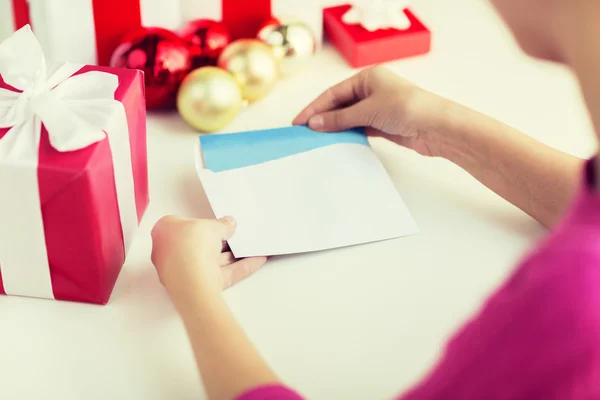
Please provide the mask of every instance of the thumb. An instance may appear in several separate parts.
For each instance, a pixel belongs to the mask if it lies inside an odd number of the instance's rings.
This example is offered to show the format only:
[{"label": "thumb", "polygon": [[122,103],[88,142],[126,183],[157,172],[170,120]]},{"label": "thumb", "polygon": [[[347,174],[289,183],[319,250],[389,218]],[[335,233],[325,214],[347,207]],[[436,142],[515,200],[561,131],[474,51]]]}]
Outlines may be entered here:
[{"label": "thumb", "polygon": [[264,265],[267,260],[267,257],[254,257],[250,258],[246,258],[224,267],[221,270],[223,278],[223,289],[227,288],[237,283],[251,275]]},{"label": "thumb", "polygon": [[368,122],[370,118],[369,113],[363,102],[360,102],[351,106],[344,108],[315,115],[309,119],[308,124],[311,129],[323,132],[331,132],[342,131],[356,127],[368,125]]},{"label": "thumb", "polygon": [[226,216],[217,220],[218,226],[218,230],[221,240],[227,240],[231,238],[234,234],[236,230],[237,226],[237,222],[234,218],[230,216]]}]

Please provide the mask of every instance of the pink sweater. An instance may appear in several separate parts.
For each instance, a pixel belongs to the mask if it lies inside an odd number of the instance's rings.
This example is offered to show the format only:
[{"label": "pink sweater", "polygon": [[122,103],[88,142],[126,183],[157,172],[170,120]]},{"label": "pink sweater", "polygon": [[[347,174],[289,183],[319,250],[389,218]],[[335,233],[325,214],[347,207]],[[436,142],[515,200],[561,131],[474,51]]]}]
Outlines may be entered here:
[{"label": "pink sweater", "polygon": [[[583,185],[564,220],[546,240],[518,266],[512,275],[487,301],[477,315],[450,340],[440,361],[425,379],[413,389],[398,398],[402,400],[431,399],[464,399],[509,400],[516,399],[576,400],[600,399],[600,196],[594,193],[595,178],[592,160],[586,165]],[[299,394],[283,386],[273,386],[254,389],[241,396],[237,400],[303,400]]]}]

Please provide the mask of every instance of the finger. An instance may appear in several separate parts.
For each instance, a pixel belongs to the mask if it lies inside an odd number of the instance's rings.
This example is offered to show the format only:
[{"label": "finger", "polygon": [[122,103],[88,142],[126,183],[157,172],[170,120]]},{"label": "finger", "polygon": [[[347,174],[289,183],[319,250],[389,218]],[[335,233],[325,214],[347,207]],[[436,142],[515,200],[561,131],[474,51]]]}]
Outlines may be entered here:
[{"label": "finger", "polygon": [[226,252],[230,251],[230,247],[227,241],[223,241],[222,244],[222,252]]},{"label": "finger", "polygon": [[244,279],[256,272],[261,267],[266,263],[267,259],[266,257],[253,257],[251,258],[246,258],[224,267],[221,270],[223,278],[224,289],[234,285]]},{"label": "finger", "polygon": [[226,241],[232,237],[237,227],[237,223],[235,219],[231,216],[227,216],[217,220],[217,229],[219,234],[222,241]]},{"label": "finger", "polygon": [[218,259],[219,267],[224,267],[231,264],[235,262],[235,259],[232,252],[224,252],[219,255]]},{"label": "finger", "polygon": [[360,102],[352,106],[338,110],[330,111],[316,115],[310,118],[308,124],[311,129],[322,132],[334,132],[341,131],[356,127],[368,125],[368,121],[372,118],[364,102]]},{"label": "finger", "polygon": [[303,125],[307,124],[310,118],[317,114],[332,110],[349,103],[355,102],[360,100],[358,93],[358,88],[361,79],[359,75],[356,75],[343,81],[328,89],[304,109],[300,113],[293,121],[293,125]]},{"label": "finger", "polygon": [[151,231],[151,236],[153,240],[156,240],[169,225],[176,223],[183,220],[183,219],[177,216],[171,215],[167,215],[159,219],[154,225]]}]

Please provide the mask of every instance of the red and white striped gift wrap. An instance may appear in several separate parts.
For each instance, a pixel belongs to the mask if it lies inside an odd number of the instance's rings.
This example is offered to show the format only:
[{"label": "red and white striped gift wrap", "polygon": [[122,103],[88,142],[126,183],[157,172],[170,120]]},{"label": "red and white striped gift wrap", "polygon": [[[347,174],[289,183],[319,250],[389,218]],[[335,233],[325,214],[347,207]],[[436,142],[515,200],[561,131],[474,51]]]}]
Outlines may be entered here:
[{"label": "red and white striped gift wrap", "polygon": [[47,57],[52,60],[95,65],[108,65],[112,53],[124,35],[142,26],[158,26],[170,29],[178,29],[182,20],[179,1],[151,0],[0,0],[0,41],[10,35],[12,31],[30,23]]},{"label": "red and white striped gift wrap", "polygon": [[24,0],[0,0],[0,41],[9,36],[15,30],[30,23],[47,57],[52,60],[97,65],[108,65],[112,54],[124,36],[141,26],[155,26],[176,30],[185,22],[199,18],[205,18],[221,21],[227,26],[234,39],[255,37],[260,26],[272,17],[291,18],[303,21],[312,29],[316,36],[318,45],[322,42],[322,7],[319,0],[226,0]]}]

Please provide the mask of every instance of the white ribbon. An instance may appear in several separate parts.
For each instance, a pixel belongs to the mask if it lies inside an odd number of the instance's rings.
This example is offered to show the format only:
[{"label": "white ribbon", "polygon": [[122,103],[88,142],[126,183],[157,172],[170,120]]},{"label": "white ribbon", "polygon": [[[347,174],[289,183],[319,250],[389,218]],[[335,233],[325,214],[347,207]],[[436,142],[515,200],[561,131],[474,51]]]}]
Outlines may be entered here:
[{"label": "white ribbon", "polygon": [[[0,74],[5,82],[20,92],[0,88],[0,128],[11,128],[0,141],[0,269],[6,294],[46,298],[54,298],[49,268],[40,200],[37,170],[42,123],[48,132],[51,146],[58,151],[65,152],[80,150],[108,137],[113,159],[118,204],[126,252],[137,225],[137,218],[131,157],[127,120],[123,104],[113,98],[119,84],[117,75],[95,71],[73,76],[82,67],[67,63],[48,68],[40,46],[28,25],[0,44]],[[92,249],[77,249],[72,251],[92,251]]]},{"label": "white ribbon", "polygon": [[408,6],[409,0],[352,0],[352,8],[343,15],[342,20],[345,24],[353,25],[360,24],[367,30],[371,32],[381,29],[391,29],[406,30],[412,25],[404,11]]}]

